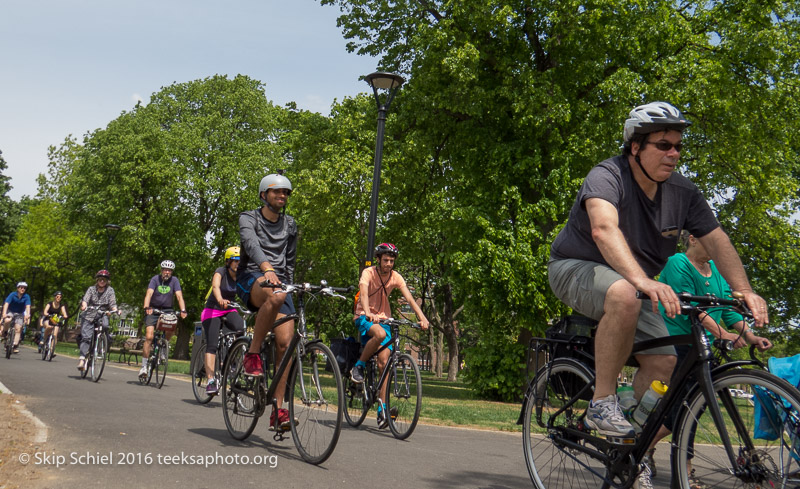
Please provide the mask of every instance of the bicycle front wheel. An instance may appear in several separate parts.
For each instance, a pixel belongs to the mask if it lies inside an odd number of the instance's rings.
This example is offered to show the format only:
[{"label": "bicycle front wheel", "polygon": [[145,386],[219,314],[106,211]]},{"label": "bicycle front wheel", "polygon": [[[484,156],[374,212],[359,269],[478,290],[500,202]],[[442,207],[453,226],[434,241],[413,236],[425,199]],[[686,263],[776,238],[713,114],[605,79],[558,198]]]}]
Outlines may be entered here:
[{"label": "bicycle front wheel", "polygon": [[91,377],[94,382],[98,382],[103,372],[106,360],[107,344],[107,337],[104,332],[96,337],[95,346],[93,352],[91,363]]},{"label": "bicycle front wheel", "polygon": [[[718,375],[713,381],[714,399],[721,411],[724,424],[724,432],[720,432],[713,420],[705,398],[698,388],[686,402],[673,436],[672,470],[680,488],[690,488],[689,477],[715,487],[750,488],[774,487],[779,488],[795,488],[800,486],[800,392],[784,380],[764,371],[748,369],[735,369]],[[750,395],[743,397],[733,397],[729,389],[741,389]],[[730,453],[726,448],[725,437],[730,441]]]},{"label": "bicycle front wheel", "polygon": [[159,346],[157,354],[156,379],[158,389],[161,389],[165,380],[167,372],[169,351],[169,345],[165,338],[159,339]]},{"label": "bicycle front wheel", "polygon": [[41,359],[46,362],[48,355],[48,350],[49,340],[52,335],[50,337],[49,335],[47,340],[43,341],[43,345],[41,347]]},{"label": "bicycle front wheel", "polygon": [[223,371],[222,383],[220,389],[224,420],[228,431],[234,439],[243,440],[252,433],[264,409],[265,400],[257,397],[264,394],[262,380],[244,375],[244,357],[249,348],[250,340],[245,337],[233,343],[228,352]]},{"label": "bicycle front wheel", "polygon": [[205,365],[205,358],[207,350],[207,345],[204,343],[199,346],[190,368],[191,372],[191,378],[193,393],[197,401],[201,404],[207,404],[214,397],[206,393],[206,389],[208,382]]},{"label": "bicycle front wheel", "polygon": [[47,356],[47,361],[52,361],[53,356],[54,352],[55,338],[55,334],[51,334],[48,339],[47,344],[46,342]]},{"label": "bicycle front wheel", "polygon": [[346,384],[344,395],[345,409],[343,413],[348,424],[353,427],[357,427],[361,425],[366,417],[369,409],[369,403],[366,402],[365,393],[366,380],[362,383],[355,383],[348,374],[343,382]]},{"label": "bicycle front wheel", "polygon": [[388,378],[388,390],[386,404],[386,408],[389,414],[389,427],[396,439],[407,439],[413,432],[417,424],[421,409],[422,387],[419,368],[413,358],[407,354],[400,354],[392,366]]},{"label": "bicycle front wheel", "polygon": [[590,389],[568,408],[567,403],[594,380],[593,372],[580,362],[564,358],[554,360],[541,368],[531,382],[523,406],[523,448],[527,469],[534,486],[539,489],[570,487],[576,489],[601,487],[606,470],[602,463],[577,450],[571,449],[565,442],[586,445],[581,438],[569,435],[568,430],[589,432],[583,425],[583,417],[594,390]]},{"label": "bicycle front wheel", "polygon": [[6,339],[5,352],[6,359],[10,359],[13,350],[13,346],[15,335],[15,326],[13,323],[9,328]]},{"label": "bicycle front wheel", "polygon": [[289,407],[291,429],[294,443],[303,459],[312,464],[323,463],[332,453],[340,435],[344,406],[341,374],[338,368],[333,368],[330,373],[325,370],[326,364],[336,365],[335,357],[327,346],[321,343],[312,343],[305,345],[305,354],[295,359],[290,382],[291,396]]}]

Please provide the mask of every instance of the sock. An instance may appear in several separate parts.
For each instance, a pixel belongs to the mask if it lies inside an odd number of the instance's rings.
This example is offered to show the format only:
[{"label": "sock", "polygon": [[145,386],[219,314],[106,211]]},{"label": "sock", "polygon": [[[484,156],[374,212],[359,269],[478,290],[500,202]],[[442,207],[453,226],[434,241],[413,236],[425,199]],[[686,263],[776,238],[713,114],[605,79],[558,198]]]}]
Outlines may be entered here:
[{"label": "sock", "polygon": [[356,367],[360,366],[361,367],[365,367],[366,365],[367,364],[363,361],[362,360],[358,360],[355,365]]},{"label": "sock", "polygon": [[377,410],[378,413],[380,413],[384,410],[385,406],[383,402],[379,403]]}]

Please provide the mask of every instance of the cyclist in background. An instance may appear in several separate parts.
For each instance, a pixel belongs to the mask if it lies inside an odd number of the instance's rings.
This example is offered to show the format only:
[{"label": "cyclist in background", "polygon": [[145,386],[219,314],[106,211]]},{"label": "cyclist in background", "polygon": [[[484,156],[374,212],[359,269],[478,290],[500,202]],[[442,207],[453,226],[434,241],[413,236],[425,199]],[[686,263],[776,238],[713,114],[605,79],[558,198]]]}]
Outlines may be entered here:
[{"label": "cyclist in background", "polygon": [[212,287],[201,315],[201,319],[206,341],[205,368],[208,380],[205,392],[210,395],[218,395],[218,387],[215,376],[215,365],[218,343],[222,325],[222,318],[225,317],[227,328],[243,333],[245,328],[244,321],[238,311],[228,308],[229,304],[236,299],[236,274],[240,261],[240,247],[236,246],[227,249],[225,253],[225,266],[215,270],[212,279]]},{"label": "cyclist in background", "polygon": [[[169,260],[165,260],[160,263],[161,273],[151,278],[144,300],[145,320],[145,340],[143,344],[142,366],[139,372],[140,377],[147,376],[148,370],[148,362],[155,329],[159,316],[158,314],[153,314],[153,308],[157,308],[165,312],[173,312],[173,296],[177,298],[180,309],[180,318],[185,318],[187,314],[179,279],[173,275],[175,268],[175,263]],[[174,331],[165,331],[165,337],[168,342],[171,338]]]},{"label": "cyclist in background", "polygon": [[110,312],[117,312],[116,298],[114,289],[110,285],[110,273],[104,269],[97,272],[95,276],[96,280],[96,284],[88,288],[81,302],[80,310],[84,312],[81,319],[81,333],[79,362],[77,368],[82,371],[85,367],[86,354],[88,354],[94,331],[94,322],[98,315],[102,315],[102,324],[106,330],[108,327],[108,319],[104,312],[96,309],[87,311],[87,307],[105,307]]},{"label": "cyclist in background", "polygon": [[[356,307],[354,320],[364,347],[359,359],[351,371],[351,377],[354,382],[360,383],[364,381],[364,368],[368,359],[382,346],[389,343],[392,339],[389,326],[379,323],[381,319],[392,317],[389,299],[391,292],[397,288],[414,311],[423,330],[428,329],[428,320],[414,299],[403,278],[398,272],[394,271],[395,261],[399,253],[397,248],[392,243],[382,243],[376,247],[375,253],[378,263],[373,267],[368,267],[363,270],[359,283],[359,296]],[[388,426],[389,418],[386,414],[384,401],[387,397],[388,382],[382,385],[381,398],[378,404],[377,421],[380,429]],[[382,374],[390,355],[391,346],[378,354],[377,363]]]},{"label": "cyclist in background", "polygon": [[[66,306],[62,301],[63,294],[58,290],[54,295],[54,300],[46,304],[43,313],[43,318],[50,315],[50,319],[44,319],[43,325],[45,329],[42,338],[41,345],[44,345],[51,334],[54,335],[53,352],[56,346],[61,322],[66,321],[68,317],[67,313]],[[51,356],[56,357],[55,352]]]},{"label": "cyclist in background", "polygon": [[[294,218],[285,214],[285,208],[292,191],[292,184],[288,178],[279,173],[265,176],[260,182],[258,195],[264,205],[258,209],[241,213],[239,217],[239,230],[241,242],[241,259],[237,272],[237,293],[247,308],[257,312],[253,337],[244,361],[245,375],[257,377],[264,376],[259,354],[262,342],[278,317],[296,313],[291,294],[275,293],[272,288],[265,288],[260,285],[267,280],[270,284],[291,283],[294,275],[297,241],[297,226]],[[288,321],[274,328],[276,348],[276,364],[281,361],[294,333],[294,321]],[[270,426],[276,426],[275,417],[280,430],[289,428],[289,411],[282,408],[283,396],[278,396],[277,402],[278,410],[271,413]],[[284,392],[289,368],[277,384],[277,392]]]},{"label": "cyclist in background", "polygon": [[16,291],[10,293],[6,298],[3,305],[2,314],[3,336],[6,337],[8,329],[13,323],[16,333],[14,336],[13,353],[18,353],[19,342],[21,341],[23,324],[29,324],[31,313],[31,303],[30,296],[26,293],[28,286],[27,282],[22,281],[16,284]]}]

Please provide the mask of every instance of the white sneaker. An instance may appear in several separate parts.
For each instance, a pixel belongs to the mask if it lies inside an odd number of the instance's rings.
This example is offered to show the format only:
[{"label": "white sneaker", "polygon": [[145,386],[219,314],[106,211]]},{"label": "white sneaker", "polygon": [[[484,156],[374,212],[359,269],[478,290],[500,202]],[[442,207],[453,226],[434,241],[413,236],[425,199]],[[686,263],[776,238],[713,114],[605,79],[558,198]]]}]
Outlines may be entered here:
[{"label": "white sneaker", "polygon": [[643,467],[639,475],[633,485],[633,489],[654,489],[651,478],[651,470],[647,464],[643,463],[642,466]]},{"label": "white sneaker", "polygon": [[83,371],[85,368],[85,358],[86,357],[82,356],[80,357],[79,358],[79,362],[77,368],[79,371]]},{"label": "white sneaker", "polygon": [[633,438],[635,434],[633,427],[627,420],[619,407],[617,397],[614,393],[605,398],[591,402],[586,414],[585,421],[586,425],[590,428],[596,430],[602,434],[608,436],[626,438]]},{"label": "white sneaker", "polygon": [[147,366],[145,365],[143,365],[140,370],[139,373],[139,375],[140,377],[147,376],[148,372]]}]

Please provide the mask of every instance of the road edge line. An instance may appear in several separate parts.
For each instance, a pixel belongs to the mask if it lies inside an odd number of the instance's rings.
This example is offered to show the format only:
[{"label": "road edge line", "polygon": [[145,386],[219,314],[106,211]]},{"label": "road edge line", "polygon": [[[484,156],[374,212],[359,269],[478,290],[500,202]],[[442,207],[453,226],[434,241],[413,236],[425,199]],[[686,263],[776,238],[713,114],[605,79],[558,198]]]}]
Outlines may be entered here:
[{"label": "road edge line", "polygon": [[[12,404],[12,406],[17,409],[20,413],[33,421],[38,430],[34,438],[34,443],[45,443],[47,440],[47,425],[45,424],[25,407],[21,402],[16,399]],[[0,381],[0,391],[13,395],[13,392]]]}]

